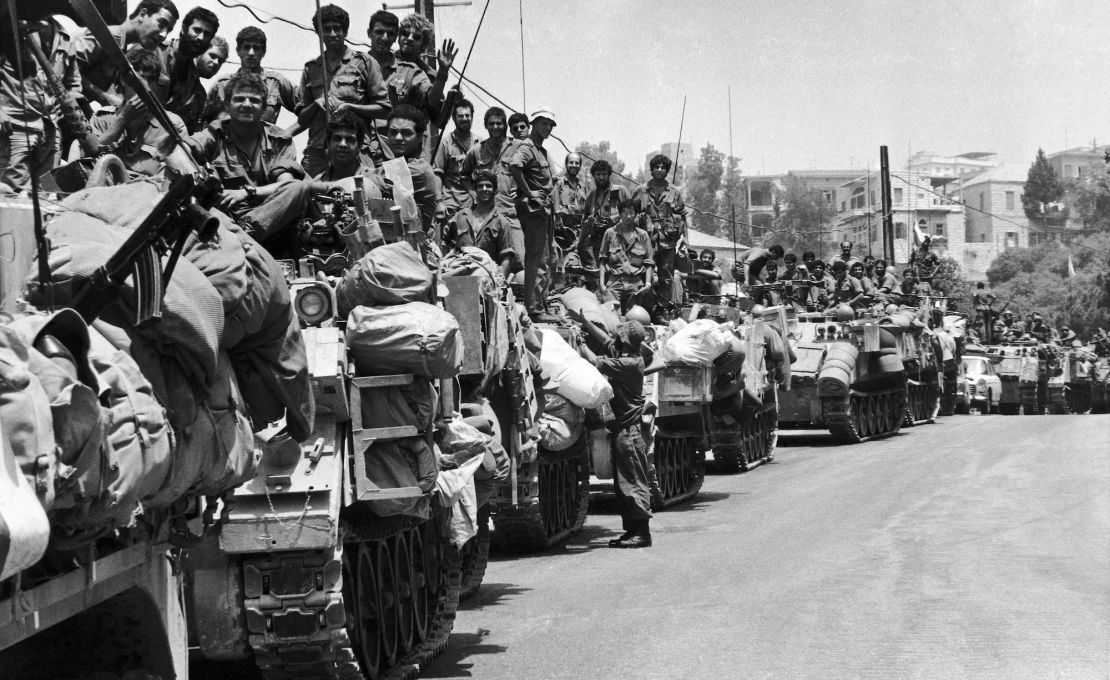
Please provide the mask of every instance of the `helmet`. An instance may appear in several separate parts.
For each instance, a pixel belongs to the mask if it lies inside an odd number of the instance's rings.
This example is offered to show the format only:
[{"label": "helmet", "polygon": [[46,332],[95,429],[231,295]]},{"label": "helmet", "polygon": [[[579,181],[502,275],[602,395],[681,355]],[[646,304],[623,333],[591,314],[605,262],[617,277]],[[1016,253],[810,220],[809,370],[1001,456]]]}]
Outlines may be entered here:
[{"label": "helmet", "polygon": [[764,313],[765,309],[764,305],[760,304],[754,304],[751,309],[750,312],[753,317],[759,317]]},{"label": "helmet", "polygon": [[626,320],[639,322],[641,324],[646,325],[650,325],[651,319],[649,312],[639,305],[632,305],[628,311],[624,315]]},{"label": "helmet", "polygon": [[896,305],[892,303],[887,305],[884,310],[887,315],[892,315],[896,313],[900,308]]},{"label": "helmet", "polygon": [[635,351],[639,351],[642,342],[646,336],[646,332],[643,325],[636,321],[627,321],[620,324],[617,328],[617,334],[628,350]]},{"label": "helmet", "polygon": [[835,316],[837,321],[850,321],[856,318],[855,312],[848,304],[839,304],[835,311]]}]

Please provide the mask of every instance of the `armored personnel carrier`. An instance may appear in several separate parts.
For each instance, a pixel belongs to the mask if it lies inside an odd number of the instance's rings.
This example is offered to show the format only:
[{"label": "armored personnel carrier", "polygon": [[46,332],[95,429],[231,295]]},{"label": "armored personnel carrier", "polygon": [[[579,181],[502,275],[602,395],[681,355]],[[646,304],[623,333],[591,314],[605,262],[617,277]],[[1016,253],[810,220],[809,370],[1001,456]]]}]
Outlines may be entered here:
[{"label": "armored personnel carrier", "polygon": [[797,357],[790,369],[790,391],[779,394],[779,422],[785,428],[827,428],[838,442],[853,443],[898,432],[906,420],[909,409],[913,408],[915,417],[923,410],[924,402],[917,385],[911,394],[903,356],[917,354],[923,335],[923,326],[916,325],[903,316],[895,324],[889,319],[838,320],[823,313],[802,312],[788,322],[788,338]]},{"label": "armored personnel carrier", "polygon": [[1002,384],[1002,393],[998,411],[1004,415],[1016,415],[1020,413],[1027,415],[1042,415],[1045,411],[1048,399],[1048,359],[1045,351],[1036,340],[1032,341],[988,346],[988,353],[1000,358],[997,368]]}]

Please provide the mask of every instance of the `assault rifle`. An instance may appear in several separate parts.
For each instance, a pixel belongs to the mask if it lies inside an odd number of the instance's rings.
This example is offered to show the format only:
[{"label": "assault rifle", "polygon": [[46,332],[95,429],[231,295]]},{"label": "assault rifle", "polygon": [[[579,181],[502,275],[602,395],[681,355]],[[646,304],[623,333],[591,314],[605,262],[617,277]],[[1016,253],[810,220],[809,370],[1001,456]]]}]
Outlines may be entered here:
[{"label": "assault rifle", "polygon": [[63,129],[79,142],[82,152],[87,156],[95,156],[99,154],[98,138],[92,131],[89,123],[73,92],[67,90],[53,69],[38,40],[32,33],[36,32],[29,29],[21,34],[22,41],[42,72],[50,91],[59,104]]},{"label": "assault rifle", "polygon": [[[190,235],[196,231],[200,240],[207,241],[215,236],[218,221],[192,198],[195,181],[193,175],[183,175],[174,181],[167,192],[111,258],[88,278],[75,285],[75,291],[69,306],[75,309],[87,323],[92,323],[102,312],[119,298],[119,292],[128,278],[134,273],[136,295],[135,326],[140,328],[161,318],[164,291]],[[163,256],[167,257],[166,264],[161,263]]]}]

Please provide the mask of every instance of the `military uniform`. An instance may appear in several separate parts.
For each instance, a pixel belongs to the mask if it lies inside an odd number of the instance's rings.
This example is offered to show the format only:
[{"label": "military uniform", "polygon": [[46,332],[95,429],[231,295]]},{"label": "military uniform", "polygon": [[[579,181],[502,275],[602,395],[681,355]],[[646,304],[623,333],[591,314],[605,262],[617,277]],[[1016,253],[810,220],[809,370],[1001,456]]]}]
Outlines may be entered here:
[{"label": "military uniform", "polygon": [[[343,102],[359,105],[388,105],[389,100],[377,61],[365,53],[347,48],[329,79],[329,95]],[[304,154],[303,163],[306,173],[314,176],[326,166],[327,117],[323,111],[317,111],[308,126],[309,135]],[[295,110],[299,112],[325,95],[323,67],[319,56],[310,61],[306,62],[299,87]]]},{"label": "military uniform", "polygon": [[[390,74],[384,77],[387,96],[391,109],[403,104],[408,104],[426,113],[429,117],[429,126],[424,138],[425,155],[430,155],[430,140],[433,135],[434,118],[438,115],[438,111],[429,110],[428,97],[433,85],[431,77],[421,64],[394,56]],[[375,120],[373,128],[377,133],[370,141],[371,152],[376,162],[395,157],[392,150],[386,142],[388,132],[387,117]]]},{"label": "military uniform", "polygon": [[[210,123],[205,129],[186,140],[196,156],[212,164],[225,188],[238,188],[245,185],[262,186],[273,183],[281,176],[288,173],[297,179],[303,179],[306,174],[296,158],[296,149],[292,139],[285,131],[269,123],[260,123],[262,131],[259,144],[253,156],[244,151],[232,136],[224,121],[217,120]],[[308,191],[306,183],[299,182],[285,182],[271,196],[251,198],[239,204],[233,213],[240,222],[247,225],[253,237],[263,244],[296,223],[304,213],[307,203]]]},{"label": "military uniform", "polygon": [[681,188],[667,182],[662,191],[654,191],[652,181],[637,188],[633,195],[633,200],[637,205],[637,212],[643,214],[646,221],[645,226],[652,237],[655,245],[655,259],[659,285],[662,290],[670,290],[679,240],[686,235],[686,208],[683,201]]},{"label": "military uniform", "polygon": [[515,256],[508,221],[493,208],[488,215],[480,216],[475,214],[472,207],[467,207],[456,213],[448,223],[447,236],[456,248],[477,247],[489,254],[493,262],[500,262],[506,256],[511,258]]},{"label": "military uniform", "polygon": [[595,189],[588,194],[585,200],[583,224],[578,241],[578,251],[584,266],[592,268],[598,267],[598,256],[602,239],[607,231],[619,222],[619,205],[632,199],[626,187],[611,184],[605,190]]},{"label": "military uniform", "polygon": [[573,229],[576,235],[580,232],[586,203],[587,193],[585,184],[580,177],[572,179],[564,173],[555,180],[553,191],[553,210],[557,227]]},{"label": "military uniform", "polygon": [[[207,97],[195,64],[195,58],[182,57],[178,52],[180,38],[176,38],[157,50],[162,63],[162,72],[166,77],[164,87],[165,91],[160,94],[167,110],[178,115],[184,121],[189,133],[195,133],[203,127],[202,117],[206,103]],[[160,75],[159,84],[163,84],[163,79]]]},{"label": "military uniform", "polygon": [[[263,105],[262,121],[269,123],[276,124],[282,108],[293,112],[297,105],[295,88],[286,77],[275,71],[262,69],[254,72],[262,78],[266,88],[266,96]],[[202,119],[207,123],[218,118],[226,118],[225,89],[232,76],[225,76],[218,79],[207,95]]]},{"label": "military uniform", "polygon": [[651,238],[646,230],[635,226],[630,238],[621,231],[620,225],[609,228],[604,234],[599,251],[599,262],[606,268],[605,293],[608,297],[620,301],[622,312],[636,304],[650,311],[654,306],[650,291],[643,291],[647,283],[648,269],[647,263],[651,263],[653,254]]},{"label": "military uniform", "polygon": [[832,294],[832,301],[834,304],[843,303],[847,303],[865,292],[860,281],[849,275],[845,275],[843,279],[835,280],[833,285]]},{"label": "military uniform", "polygon": [[516,210],[524,236],[525,305],[532,312],[545,305],[548,250],[552,235],[552,175],[547,151],[532,139],[528,138],[519,142],[508,165],[522,170],[528,191],[540,193],[539,198],[517,195]]},{"label": "military uniform", "polygon": [[461,168],[461,175],[471,179],[475,171],[480,169],[492,172],[497,180],[495,199],[495,207],[508,221],[516,259],[514,269],[524,268],[525,241],[516,210],[516,190],[515,183],[508,170],[508,166],[517,146],[517,140],[505,137],[500,148],[495,148],[492,140],[488,139],[474,145],[467,153]]},{"label": "military uniform", "polygon": [[[90,30],[86,28],[76,31],[73,37],[72,51],[81,77],[105,92],[119,94],[120,72],[108,58],[105,51]],[[126,33],[123,25],[115,25],[108,29],[115,39],[118,47],[122,50],[126,49]],[[160,76],[159,83],[168,88],[169,76],[164,73]],[[89,95],[88,100],[94,99]]]},{"label": "military uniform", "polygon": [[470,191],[464,184],[463,168],[467,154],[475,141],[473,135],[465,140],[460,140],[455,130],[441,142],[432,166],[442,180],[441,219],[448,220],[462,209],[470,206],[473,200]]},{"label": "military uniform", "polygon": [[[152,118],[137,132],[125,130],[114,144],[108,146],[108,151],[118,156],[129,170],[140,175],[153,176],[158,175],[162,170],[165,159],[174,149],[175,141],[163,128],[157,119]],[[112,112],[95,115],[90,123],[92,130],[98,137],[102,137],[117,124],[120,115]],[[189,134],[185,124],[179,116],[171,112],[166,112],[179,137],[184,138]]]},{"label": "military uniform", "polygon": [[[435,234],[434,229],[434,219],[441,196],[440,182],[429,163],[421,158],[406,159],[414,191],[413,197],[417,205],[425,233],[430,236]],[[386,176],[383,168],[379,167],[371,177],[372,183],[380,189],[385,196],[392,196],[393,192],[392,182]]]},{"label": "military uniform", "polygon": [[[54,168],[58,154],[58,132],[57,119],[60,114],[59,102],[55,100],[44,75],[39,71],[36,63],[29,58],[22,62],[26,73],[35,68],[34,75],[23,80],[22,86],[26,99],[25,107],[15,62],[0,54],[0,108],[9,119],[10,134],[0,137],[0,182],[17,191],[29,189],[31,174],[38,176]],[[72,41],[58,23],[54,22],[54,37],[51,45],[42,46],[54,72],[68,91],[80,92],[80,76],[71,52]],[[12,38],[9,32],[5,39]]]}]

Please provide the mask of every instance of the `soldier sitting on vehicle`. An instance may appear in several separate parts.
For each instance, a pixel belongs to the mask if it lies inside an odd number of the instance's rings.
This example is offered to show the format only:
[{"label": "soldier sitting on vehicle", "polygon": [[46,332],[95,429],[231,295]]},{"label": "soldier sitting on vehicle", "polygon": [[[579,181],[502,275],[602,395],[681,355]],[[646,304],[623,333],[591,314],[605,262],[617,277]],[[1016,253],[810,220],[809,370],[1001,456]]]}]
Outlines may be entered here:
[{"label": "soldier sitting on vehicle", "polygon": [[578,250],[583,266],[587,268],[596,268],[598,264],[598,255],[602,239],[607,230],[619,221],[619,206],[631,200],[631,196],[624,186],[611,184],[612,168],[608,161],[603,159],[595,162],[591,167],[590,173],[596,187],[587,195],[584,212],[583,225],[579,235]]},{"label": "soldier sitting on vehicle", "polygon": [[342,111],[330,117],[327,128],[327,145],[326,168],[312,178],[304,180],[313,193],[325,193],[338,189],[348,194],[353,193],[355,187],[353,178],[357,175],[367,175],[373,171],[373,167],[365,164],[365,156],[359,154],[364,144],[367,130],[362,119],[350,111]]},{"label": "soldier sitting on vehicle", "polygon": [[498,211],[494,201],[497,188],[497,179],[494,173],[488,170],[479,170],[474,173],[475,199],[474,203],[457,212],[448,222],[445,238],[456,249],[460,250],[465,247],[477,247],[489,254],[492,260],[499,263],[503,275],[508,279],[515,258],[510,231],[510,224]]},{"label": "soldier sitting on vehicle", "polygon": [[607,298],[619,300],[622,313],[635,304],[649,310],[654,309],[652,243],[647,231],[636,225],[636,205],[629,199],[619,206],[620,221],[603,235],[599,251],[600,271],[600,284]]},{"label": "soldier sitting on vehicle", "polygon": [[827,273],[825,263],[820,260],[813,260],[808,281],[808,295],[805,301],[807,310],[816,310],[825,308],[829,303],[829,296],[836,281]]},{"label": "soldier sitting on vehicle", "polygon": [[750,249],[734,263],[731,273],[734,279],[742,284],[751,285],[761,282],[764,278],[763,274],[768,262],[783,258],[784,250],[781,245],[775,244],[768,248],[754,247]]},{"label": "soldier sitting on vehicle", "polygon": [[868,305],[876,298],[876,288],[869,278],[865,274],[865,265],[860,261],[854,261],[849,268],[849,275],[859,282],[865,296],[865,301]]},{"label": "soldier sitting on vehicle", "polygon": [[694,265],[694,270],[688,274],[681,272],[675,272],[682,280],[685,286],[686,295],[713,296],[720,295],[722,274],[721,269],[714,264],[716,258],[715,251],[707,248],[702,250]]},{"label": "soldier sitting on vehicle", "polygon": [[844,260],[839,259],[832,262],[832,270],[835,279],[832,294],[830,295],[829,306],[826,311],[830,311],[842,303],[854,308],[865,303],[864,290],[859,280],[849,275],[849,268]]},{"label": "soldier sitting on vehicle", "polygon": [[[139,175],[154,176],[161,172],[164,160],[175,150],[174,140],[142,102],[131,87],[125,84],[123,88],[124,102],[115,112],[95,115],[89,124],[102,149],[117,156],[130,171]],[[138,45],[128,50],[127,59],[137,74],[152,88],[156,85],[161,71],[161,62],[157,54]],[[181,137],[187,136],[188,132],[182,119],[175,114],[167,111],[167,115]]]},{"label": "soldier sitting on vehicle", "polygon": [[225,102],[230,119],[213,121],[203,130],[185,141],[199,160],[213,165],[223,186],[219,201],[220,208],[237,219],[255,239],[271,250],[281,251],[290,244],[284,242],[287,228],[296,225],[305,211],[309,190],[303,182],[304,172],[296,157],[295,145],[289,135],[278,127],[261,120],[267,89],[261,77],[248,71],[233,75],[225,88]]}]

